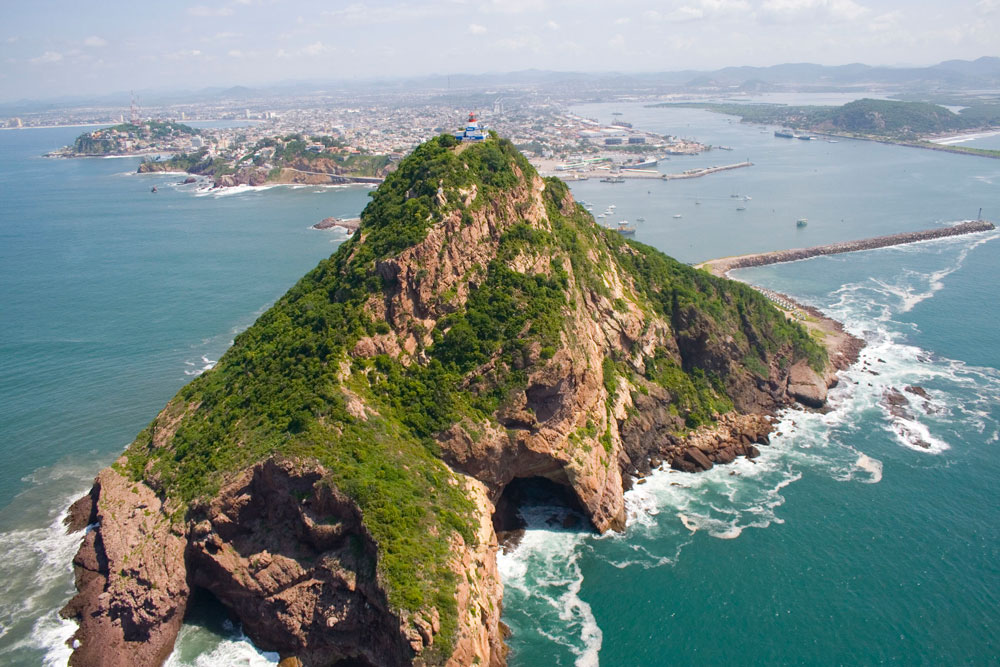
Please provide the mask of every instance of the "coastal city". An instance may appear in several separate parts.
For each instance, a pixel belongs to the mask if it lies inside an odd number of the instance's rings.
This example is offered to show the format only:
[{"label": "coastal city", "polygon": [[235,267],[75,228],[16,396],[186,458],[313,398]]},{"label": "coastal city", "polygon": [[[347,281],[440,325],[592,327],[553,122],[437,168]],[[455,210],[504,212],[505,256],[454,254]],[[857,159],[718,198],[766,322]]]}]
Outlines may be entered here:
[{"label": "coastal city", "polygon": [[[421,103],[407,106],[389,104],[253,111],[249,107],[240,111],[229,106],[181,110],[174,107],[145,111],[135,105],[119,115],[115,126],[83,133],[74,145],[49,153],[49,157],[74,157],[103,155],[145,155],[153,162],[179,156],[197,156],[184,164],[212,164],[210,171],[192,172],[217,177],[237,173],[236,179],[216,180],[218,184],[251,182],[238,176],[241,167],[252,165],[258,173],[273,173],[276,168],[295,166],[278,162],[291,156],[287,149],[290,141],[296,157],[310,158],[308,165],[300,159],[300,178],[327,172],[342,178],[379,178],[414,147],[432,137],[457,127],[467,110],[450,105]],[[627,178],[662,177],[654,168],[660,159],[673,155],[692,155],[714,148],[690,139],[638,130],[620,115],[608,125],[566,111],[564,105],[527,101],[515,108],[497,99],[489,110],[478,113],[479,123],[509,140],[526,154],[543,175],[558,175],[567,180],[601,177]],[[352,156],[385,156],[384,168],[361,172],[342,167],[344,159]],[[203,127],[197,130],[185,123],[205,118],[228,127]],[[50,122],[80,120],[73,115],[46,119]],[[341,160],[337,166],[314,159],[327,157]],[[22,119],[10,119],[8,125],[15,125]],[[165,166],[178,167],[178,162],[167,162]]]}]

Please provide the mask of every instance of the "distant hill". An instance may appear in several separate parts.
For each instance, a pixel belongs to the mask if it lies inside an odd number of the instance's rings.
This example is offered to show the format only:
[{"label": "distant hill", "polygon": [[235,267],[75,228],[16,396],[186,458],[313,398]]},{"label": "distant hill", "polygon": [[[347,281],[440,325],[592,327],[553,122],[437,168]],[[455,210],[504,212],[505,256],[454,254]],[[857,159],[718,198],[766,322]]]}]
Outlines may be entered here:
[{"label": "distant hill", "polygon": [[[476,90],[511,88],[543,89],[550,94],[588,95],[596,92],[639,91],[654,93],[700,90],[833,90],[855,89],[860,86],[905,87],[909,89],[935,92],[1000,88],[1000,57],[984,56],[973,61],[951,60],[927,67],[897,67],[873,66],[857,63],[833,66],[804,63],[787,63],[763,67],[741,66],[724,68],[712,71],[692,70],[649,72],[573,72],[533,69],[511,72],[472,74],[438,74],[422,77],[408,77],[355,80],[293,81],[253,87],[239,86],[167,91],[139,90],[145,105],[159,105],[226,100],[260,100],[292,95],[307,97],[323,91],[409,92],[437,90],[455,93]],[[129,97],[126,92],[97,96],[67,96],[45,100],[21,100],[0,104],[0,115],[21,115],[29,112],[69,108],[86,104],[123,105]]]},{"label": "distant hill", "polygon": [[108,155],[133,153],[147,150],[177,147],[181,143],[199,135],[200,131],[183,124],[167,121],[145,121],[137,124],[125,123],[82,134],[76,138],[69,152],[76,155]]}]

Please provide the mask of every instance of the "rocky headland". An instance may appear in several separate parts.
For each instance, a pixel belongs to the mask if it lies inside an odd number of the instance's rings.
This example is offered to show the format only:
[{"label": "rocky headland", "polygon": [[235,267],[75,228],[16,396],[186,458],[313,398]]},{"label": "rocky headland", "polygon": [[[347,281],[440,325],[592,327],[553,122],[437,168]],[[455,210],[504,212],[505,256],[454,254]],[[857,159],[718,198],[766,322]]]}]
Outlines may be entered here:
[{"label": "rocky headland", "polygon": [[750,287],[694,269],[600,227],[558,179],[542,179],[509,142],[496,138],[468,146],[446,135],[421,145],[386,178],[361,216],[359,230],[237,338],[216,366],[180,391],[113,465],[99,474],[91,492],[72,507],[71,530],[90,526],[74,562],[78,593],[62,612],[79,623],[71,665],[157,665],[170,653],[193,591],[207,591],[221,601],[258,646],[303,665],[503,665],[502,586],[496,567],[497,527],[509,524],[510,490],[535,478],[560,488],[597,532],[625,527],[624,489],[662,464],[692,473],[756,454],[767,443],[774,411],[797,402],[821,406],[837,366],[820,344]]}]

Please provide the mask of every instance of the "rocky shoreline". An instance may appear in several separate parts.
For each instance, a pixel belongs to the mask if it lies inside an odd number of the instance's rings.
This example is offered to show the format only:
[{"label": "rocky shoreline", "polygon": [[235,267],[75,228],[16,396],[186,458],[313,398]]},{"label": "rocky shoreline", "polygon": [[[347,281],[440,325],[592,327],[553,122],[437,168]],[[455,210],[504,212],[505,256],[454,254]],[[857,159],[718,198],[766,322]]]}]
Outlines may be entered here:
[{"label": "rocky shoreline", "polygon": [[345,219],[333,217],[328,217],[313,225],[312,228],[318,230],[328,230],[336,227],[345,230],[348,234],[352,234],[357,231],[360,225],[360,218],[351,218]]},{"label": "rocky shoreline", "polygon": [[[781,331],[782,316],[745,285],[712,279],[649,248],[603,232],[559,179],[542,180],[510,144],[492,140],[450,155],[447,137],[409,156],[367,209],[364,229],[239,337],[217,366],[169,403],[115,465],[100,472],[91,493],[74,506],[71,529],[91,526],[74,561],[78,592],[62,613],[78,622],[71,665],[157,665],[170,653],[192,592],[207,591],[227,607],[256,645],[296,664],[502,666],[506,662],[496,536],[516,488],[533,480],[554,486],[574,501],[584,524],[601,533],[626,528],[625,490],[657,467],[696,472],[756,455],[768,444],[774,413],[793,404],[821,407],[839,369],[852,361],[849,346],[825,357],[815,340]],[[487,397],[502,387],[504,395],[487,412],[452,412],[432,429],[433,454],[410,432],[441,402]],[[412,231],[406,213],[420,191],[435,214],[422,237],[373,259],[374,246]],[[461,346],[488,339],[493,322],[505,324],[532,308],[535,314],[503,332],[487,355]],[[459,354],[450,363],[459,376],[415,374],[443,354]],[[245,452],[251,446],[261,448],[247,459],[215,459],[215,485],[206,485],[205,460]],[[278,422],[268,411],[307,402],[311,413]],[[334,364],[306,364],[315,344],[339,345],[324,353]],[[499,162],[512,184],[488,189]],[[294,396],[282,394],[292,375],[300,379]],[[402,386],[409,392],[390,402],[382,397]],[[657,301],[669,288],[688,297]],[[487,205],[474,206],[481,188],[490,196]],[[234,420],[218,433],[211,418]],[[346,303],[365,316],[343,317]],[[235,396],[257,397],[243,406],[229,400]],[[418,548],[427,542],[437,549],[428,556]],[[554,331],[532,331],[535,321]]]}]

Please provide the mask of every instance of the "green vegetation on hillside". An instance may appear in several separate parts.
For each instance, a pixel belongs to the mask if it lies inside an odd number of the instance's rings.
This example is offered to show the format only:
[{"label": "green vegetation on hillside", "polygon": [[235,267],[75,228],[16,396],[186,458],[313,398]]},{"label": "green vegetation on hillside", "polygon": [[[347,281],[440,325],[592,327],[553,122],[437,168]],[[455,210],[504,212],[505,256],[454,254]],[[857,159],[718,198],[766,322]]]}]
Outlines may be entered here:
[{"label": "green vegetation on hillside", "polygon": [[662,107],[677,106],[703,108],[721,113],[740,116],[743,122],[783,125],[798,129],[817,131],[828,131],[897,140],[911,140],[923,135],[960,131],[991,126],[1000,126],[1000,105],[979,104],[956,113],[942,106],[926,102],[862,99],[840,106],[792,106],[772,104],[760,104],[666,103],[653,106]]},{"label": "green vegetation on hillside", "polygon": [[[125,468],[133,479],[146,481],[178,504],[178,513],[207,501],[237,472],[274,454],[316,460],[327,469],[330,481],[356,502],[379,549],[378,574],[395,609],[411,613],[434,605],[440,612],[442,635],[436,644],[445,658],[457,625],[454,575],[448,565],[448,538],[456,532],[469,544],[476,540],[473,508],[455,474],[438,458],[437,435],[460,420],[491,421],[516,392],[525,389],[532,364],[542,364],[568,344],[567,318],[582,307],[583,299],[610,296],[604,275],[615,266],[635,283],[635,307],[667,319],[681,342],[728,336],[745,345],[759,365],[804,358],[817,367],[826,359],[821,348],[748,286],[716,278],[598,226],[582,206],[569,207],[568,187],[557,178],[546,179],[543,198],[549,229],[527,224],[527,192],[536,172],[510,142],[494,137],[484,143],[460,145],[448,134],[420,145],[375,192],[361,216],[361,231],[304,277],[237,339],[215,367],[182,389],[164,412],[164,422],[184,414],[168,443],[154,447],[155,420],[127,450]],[[356,357],[351,352],[360,339],[404,334],[369,315],[368,300],[399,287],[376,269],[377,264],[423,241],[444,216],[459,211],[465,223],[485,208],[504,226],[495,256],[477,271],[467,300],[437,322],[425,347],[406,365],[393,356]],[[662,352],[648,364],[646,379],[667,388],[676,413],[691,427],[711,420],[713,413],[732,409],[725,378],[692,353],[678,362]],[[611,372],[629,377],[623,360],[594,360],[612,391]],[[529,258],[535,270],[512,269],[519,258]],[[613,444],[609,430],[599,438],[610,453]],[[511,221],[505,201],[521,216]],[[192,159],[196,168],[208,157]]]}]

